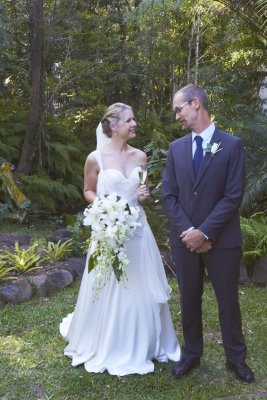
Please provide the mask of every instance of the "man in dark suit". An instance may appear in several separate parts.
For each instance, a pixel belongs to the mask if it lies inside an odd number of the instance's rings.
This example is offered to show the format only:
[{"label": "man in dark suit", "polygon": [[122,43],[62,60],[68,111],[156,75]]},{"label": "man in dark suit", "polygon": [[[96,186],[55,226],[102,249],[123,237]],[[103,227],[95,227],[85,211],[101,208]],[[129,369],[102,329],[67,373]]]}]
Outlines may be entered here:
[{"label": "man in dark suit", "polygon": [[254,374],[245,362],[246,348],[242,332],[240,310],[238,296],[238,286],[241,250],[241,237],[239,211],[244,191],[244,150],[242,140],[218,129],[209,118],[207,95],[204,90],[193,85],[188,85],[174,94],[173,107],[177,119],[182,125],[182,129],[189,129],[193,131],[170,144],[162,185],[163,193],[163,205],[171,223],[170,238],[172,253],[176,266],[180,295],[184,342],[181,359],[173,368],[173,373],[176,378],[180,378],[188,373],[199,364],[203,352],[202,303],[204,268],[206,268],[217,298],[223,344],[226,356],[226,366],[235,373],[236,378],[247,383],[253,382]]}]

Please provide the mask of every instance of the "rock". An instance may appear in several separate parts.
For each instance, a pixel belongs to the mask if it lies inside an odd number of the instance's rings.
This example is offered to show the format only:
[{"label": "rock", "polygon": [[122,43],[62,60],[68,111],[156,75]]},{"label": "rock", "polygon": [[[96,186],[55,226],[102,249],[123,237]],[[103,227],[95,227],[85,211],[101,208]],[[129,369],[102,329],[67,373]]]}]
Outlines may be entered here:
[{"label": "rock", "polygon": [[12,250],[14,247],[15,242],[18,242],[20,246],[29,246],[31,240],[33,236],[29,234],[25,233],[1,233],[0,236],[0,247],[3,247],[1,248]]},{"label": "rock", "polygon": [[255,262],[252,271],[252,279],[251,277],[252,282],[259,285],[266,286],[267,284],[267,256],[263,257],[262,257]]},{"label": "rock", "polygon": [[23,279],[18,279],[5,286],[0,289],[0,299],[4,302],[6,303],[19,304],[30,299],[32,296],[32,288],[29,282]]},{"label": "rock", "polygon": [[72,275],[69,271],[61,269],[62,270],[60,270],[50,273],[47,274],[47,277],[51,284],[57,288],[63,288],[72,284],[73,280],[73,276]]},{"label": "rock", "polygon": [[240,265],[240,270],[239,283],[242,284],[246,284],[250,282],[250,280],[248,274],[247,267],[245,265],[241,264]]},{"label": "rock", "polygon": [[49,238],[49,240],[56,243],[60,240],[62,241],[60,242],[64,242],[71,238],[73,235],[71,231],[67,229],[63,229],[57,229]]},{"label": "rock", "polygon": [[82,258],[77,258],[73,257],[71,258],[67,258],[69,259],[63,261],[63,268],[71,273],[74,279],[79,278],[81,279],[82,278],[85,267],[86,257]]},{"label": "rock", "polygon": [[41,274],[31,277],[30,276],[30,281],[34,287],[35,291],[36,291],[38,296],[41,297],[49,297],[47,296],[55,292],[56,288],[51,282],[48,278],[47,274]]}]

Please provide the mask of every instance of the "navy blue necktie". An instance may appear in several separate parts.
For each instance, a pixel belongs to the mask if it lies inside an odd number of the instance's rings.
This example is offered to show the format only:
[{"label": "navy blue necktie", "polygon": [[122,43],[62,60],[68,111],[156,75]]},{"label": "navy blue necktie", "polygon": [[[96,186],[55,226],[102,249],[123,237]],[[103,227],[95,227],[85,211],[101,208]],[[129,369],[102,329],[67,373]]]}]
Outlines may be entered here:
[{"label": "navy blue necktie", "polygon": [[196,149],[194,155],[193,161],[195,177],[197,177],[203,157],[203,149],[202,144],[203,138],[199,136],[195,136],[196,145]]}]

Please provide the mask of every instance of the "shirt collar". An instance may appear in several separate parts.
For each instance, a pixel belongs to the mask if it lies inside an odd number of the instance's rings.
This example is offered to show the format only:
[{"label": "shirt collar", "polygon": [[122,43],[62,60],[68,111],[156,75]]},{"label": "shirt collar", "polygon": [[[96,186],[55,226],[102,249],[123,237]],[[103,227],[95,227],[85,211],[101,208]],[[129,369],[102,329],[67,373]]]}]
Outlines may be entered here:
[{"label": "shirt collar", "polygon": [[[200,136],[201,136],[204,142],[209,141],[211,138],[215,130],[215,125],[212,121],[211,125],[199,134],[197,135]],[[197,134],[194,132],[192,132],[192,142],[194,141],[195,137]]]}]

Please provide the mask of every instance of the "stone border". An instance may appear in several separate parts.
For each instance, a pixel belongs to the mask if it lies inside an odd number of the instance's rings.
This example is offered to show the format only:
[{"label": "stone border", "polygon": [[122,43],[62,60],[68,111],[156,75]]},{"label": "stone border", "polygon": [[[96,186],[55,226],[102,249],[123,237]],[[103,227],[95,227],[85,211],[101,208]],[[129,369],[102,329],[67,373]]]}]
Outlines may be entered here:
[{"label": "stone border", "polygon": [[[81,258],[71,257],[59,263],[44,267],[43,271],[17,279],[0,286],[0,307],[6,304],[19,304],[34,297],[48,297],[56,291],[72,284],[75,279],[81,279],[85,266],[86,257]],[[267,256],[265,256],[255,262],[253,266],[249,268],[241,263],[240,268],[239,284],[255,284],[259,286],[266,287],[267,283]],[[30,241],[34,236],[29,234],[21,233],[0,233],[0,241],[1,247],[12,249],[16,240],[21,246],[25,246],[29,245]],[[160,251],[167,276],[168,275],[176,276],[173,272],[175,268],[170,252],[163,247]],[[58,229],[48,239],[56,243],[59,240],[65,241],[72,236],[71,232],[66,229]]]},{"label": "stone border", "polygon": [[76,258],[72,257],[60,263],[60,269],[50,272],[42,272],[39,274],[26,276],[15,280],[0,287],[0,307],[6,304],[19,304],[34,297],[48,297],[57,291],[57,290],[71,285],[75,279],[81,279],[85,266],[85,258]]}]

